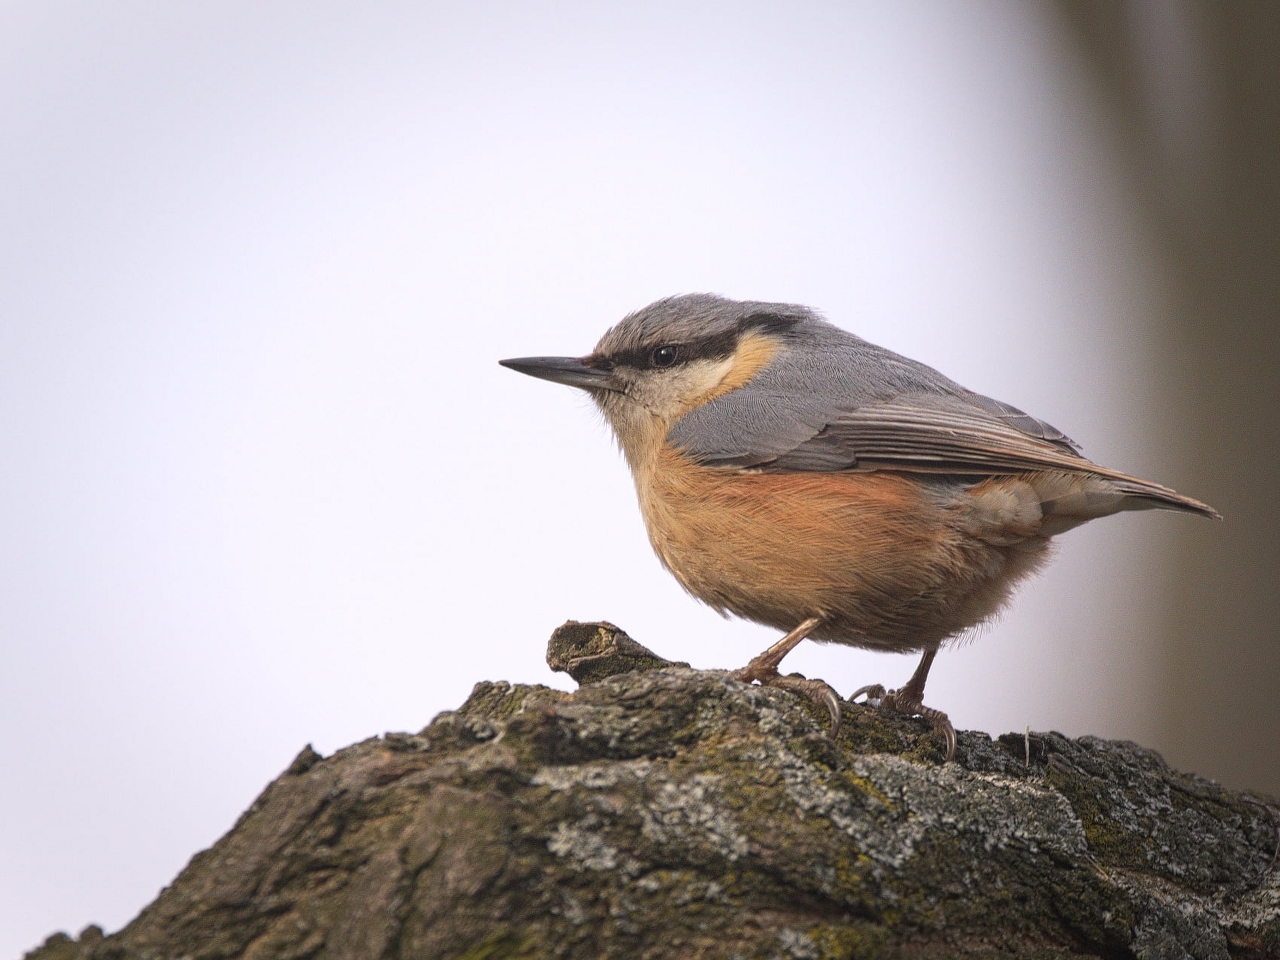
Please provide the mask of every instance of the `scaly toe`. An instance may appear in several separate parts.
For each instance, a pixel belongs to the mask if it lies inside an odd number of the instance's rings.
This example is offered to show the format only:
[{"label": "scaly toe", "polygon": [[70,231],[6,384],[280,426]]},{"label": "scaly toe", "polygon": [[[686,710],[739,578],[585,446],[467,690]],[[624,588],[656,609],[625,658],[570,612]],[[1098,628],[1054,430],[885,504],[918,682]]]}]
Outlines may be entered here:
[{"label": "scaly toe", "polygon": [[859,695],[867,694],[867,703],[879,711],[889,712],[907,716],[919,716],[931,723],[932,731],[943,739],[947,749],[945,763],[954,760],[957,742],[955,731],[947,715],[943,712],[901,696],[901,691],[893,690],[886,692],[882,685],[875,684],[862,687],[851,696],[849,700],[855,700]]},{"label": "scaly toe", "polygon": [[768,672],[755,668],[754,663],[729,674],[733,679],[749,683],[755,680],[766,686],[771,686],[796,692],[827,708],[831,721],[830,736],[834,739],[838,735],[842,714],[841,702],[838,695],[825,681],[805,678],[799,675],[780,675],[776,669]]}]

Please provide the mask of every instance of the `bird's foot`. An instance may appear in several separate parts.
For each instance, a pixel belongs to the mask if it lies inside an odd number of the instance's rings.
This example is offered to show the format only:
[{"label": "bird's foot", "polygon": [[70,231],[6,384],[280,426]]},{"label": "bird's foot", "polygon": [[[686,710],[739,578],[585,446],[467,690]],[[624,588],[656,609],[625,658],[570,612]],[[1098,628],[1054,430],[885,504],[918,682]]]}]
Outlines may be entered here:
[{"label": "bird's foot", "polygon": [[758,682],[762,685],[776,687],[799,693],[827,708],[831,721],[830,735],[833,739],[838,735],[842,714],[841,702],[837,693],[825,681],[806,678],[797,674],[781,675],[773,665],[763,661],[767,654],[763,654],[753,660],[745,667],[730,673],[731,678],[747,683]]},{"label": "bird's foot", "polygon": [[956,747],[956,736],[954,728],[946,714],[939,710],[924,706],[920,700],[909,695],[906,690],[886,690],[882,684],[872,684],[860,688],[851,695],[850,702],[855,701],[859,696],[866,695],[868,704],[879,711],[909,716],[920,716],[930,723],[934,732],[944,739],[947,748],[946,763],[954,759]]}]

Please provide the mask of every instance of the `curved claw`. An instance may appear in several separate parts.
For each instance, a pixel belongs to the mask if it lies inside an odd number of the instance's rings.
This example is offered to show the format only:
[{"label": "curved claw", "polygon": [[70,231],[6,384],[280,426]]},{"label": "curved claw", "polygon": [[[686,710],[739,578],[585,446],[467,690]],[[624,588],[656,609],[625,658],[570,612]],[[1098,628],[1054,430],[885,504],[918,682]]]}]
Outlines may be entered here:
[{"label": "curved claw", "polygon": [[886,694],[886,688],[881,684],[876,683],[861,687],[850,695],[849,701],[856,701],[859,696],[866,695],[868,704],[874,705],[882,699]]},{"label": "curved claw", "polygon": [[831,723],[830,735],[833,740],[838,736],[842,717],[842,709],[839,697],[831,687],[824,683],[820,694],[829,712]]},{"label": "curved claw", "polygon": [[734,679],[746,682],[758,681],[761,685],[777,687],[799,693],[826,707],[831,719],[830,736],[834,739],[838,734],[843,712],[839,696],[828,684],[821,680],[807,678],[797,675],[780,675],[775,671],[769,673],[753,669],[749,666],[729,674]]},{"label": "curved claw", "polygon": [[809,617],[767,650],[753,659],[744,667],[729,674],[733,679],[748,683],[756,682],[798,692],[827,707],[831,720],[831,738],[835,738],[838,734],[842,713],[840,698],[830,686],[821,680],[811,680],[799,675],[781,676],[777,668],[783,657],[799,643],[813,633],[823,623],[819,617]]},{"label": "curved claw", "polygon": [[768,678],[758,678],[763,685],[768,685],[790,690],[799,693],[820,704],[826,706],[831,720],[830,736],[834,739],[838,735],[842,714],[841,702],[838,696],[830,686],[823,681],[794,675],[778,675]]},{"label": "curved claw", "polygon": [[931,723],[933,731],[945,740],[947,747],[946,762],[953,760],[955,755],[957,740],[954,728],[946,714],[941,711],[921,705],[916,705],[915,712]]},{"label": "curved claw", "polygon": [[947,749],[944,763],[954,760],[957,743],[956,733],[946,713],[926,706],[918,701],[913,701],[901,697],[902,691],[886,691],[881,684],[872,684],[860,688],[850,696],[851,701],[864,694],[867,696],[867,703],[879,711],[890,712],[908,716],[919,716],[928,721],[934,733],[943,738]]},{"label": "curved claw", "polygon": [[957,737],[953,725],[950,723],[949,718],[944,718],[941,729],[937,723],[934,724],[934,731],[943,736],[947,744],[946,762],[952,761],[955,756],[957,744]]}]

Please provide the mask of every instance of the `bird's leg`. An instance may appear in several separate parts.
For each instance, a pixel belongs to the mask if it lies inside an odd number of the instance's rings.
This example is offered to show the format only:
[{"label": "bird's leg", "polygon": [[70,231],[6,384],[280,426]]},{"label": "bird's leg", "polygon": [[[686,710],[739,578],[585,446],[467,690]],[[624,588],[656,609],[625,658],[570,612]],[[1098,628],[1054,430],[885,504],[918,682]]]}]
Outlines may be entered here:
[{"label": "bird's leg", "polygon": [[838,734],[842,712],[839,697],[831,687],[823,681],[794,676],[781,676],[777,668],[784,657],[802,641],[812,634],[823,623],[819,617],[809,617],[765,651],[750,661],[747,666],[731,673],[732,678],[747,683],[757,681],[763,685],[773,686],[798,692],[823,705],[828,709],[831,719],[831,734],[833,738]]},{"label": "bird's leg", "polygon": [[867,695],[867,702],[879,710],[914,716],[920,716],[930,722],[934,731],[945,740],[947,748],[946,761],[953,761],[956,747],[956,736],[954,728],[946,714],[941,711],[924,706],[922,702],[923,693],[929,670],[938,650],[934,648],[925,651],[918,666],[907,684],[899,690],[887,691],[879,684],[865,686],[856,691],[849,699],[854,700],[863,694]]}]

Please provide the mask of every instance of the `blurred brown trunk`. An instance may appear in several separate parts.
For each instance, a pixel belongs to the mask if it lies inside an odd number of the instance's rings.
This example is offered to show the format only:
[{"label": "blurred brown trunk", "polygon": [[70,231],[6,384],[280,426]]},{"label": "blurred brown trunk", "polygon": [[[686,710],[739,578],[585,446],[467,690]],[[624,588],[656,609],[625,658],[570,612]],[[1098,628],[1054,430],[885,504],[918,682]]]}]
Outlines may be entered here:
[{"label": "blurred brown trunk", "polygon": [[1131,187],[1165,262],[1168,281],[1160,324],[1162,368],[1180,371],[1176,381],[1161,386],[1172,484],[1210,500],[1227,518],[1223,525],[1180,525],[1171,535],[1176,548],[1163,560],[1168,591],[1156,700],[1160,710],[1157,746],[1173,763],[1232,784],[1280,792],[1280,523],[1269,495],[1280,456],[1280,7],[1271,2],[1195,3],[1172,0],[1058,0],[1058,10],[1104,100]]}]

